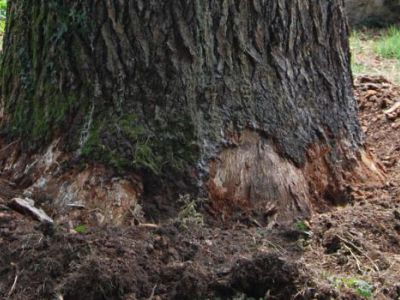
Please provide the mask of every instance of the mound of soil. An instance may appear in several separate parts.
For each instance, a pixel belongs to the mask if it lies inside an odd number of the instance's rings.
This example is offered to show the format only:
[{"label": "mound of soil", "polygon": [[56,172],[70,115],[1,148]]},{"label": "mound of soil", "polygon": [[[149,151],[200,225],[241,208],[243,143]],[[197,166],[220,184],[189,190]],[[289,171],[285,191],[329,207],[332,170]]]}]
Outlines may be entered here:
[{"label": "mound of soil", "polygon": [[383,184],[376,182],[366,182],[358,186],[353,186],[354,203],[325,214],[317,215],[311,220],[311,225],[314,236],[304,256],[307,265],[319,274],[327,274],[331,277],[342,278],[361,278],[370,283],[374,290],[373,295],[375,299],[399,299],[400,295],[400,165],[400,109],[396,108],[400,100],[400,88],[381,77],[364,77],[356,78],[355,85],[355,94],[359,104],[359,112],[360,121],[366,136],[367,147],[382,163],[387,175],[387,182]]},{"label": "mound of soil", "polygon": [[400,118],[396,108],[392,109],[400,99],[400,89],[384,79],[363,77],[357,79],[355,86],[360,108],[360,118],[369,147],[382,163],[387,175],[387,183],[369,182],[353,187],[354,203],[312,217],[309,221],[301,221],[290,227],[262,228],[255,223],[235,224],[227,228],[204,225],[199,222],[192,226],[175,219],[159,224],[149,224],[122,226],[87,226],[72,230],[67,220],[52,227],[38,222],[9,208],[6,199],[12,196],[17,187],[5,179],[0,181],[0,299],[94,299],[316,299],[398,299],[400,295],[400,134],[399,126]]}]

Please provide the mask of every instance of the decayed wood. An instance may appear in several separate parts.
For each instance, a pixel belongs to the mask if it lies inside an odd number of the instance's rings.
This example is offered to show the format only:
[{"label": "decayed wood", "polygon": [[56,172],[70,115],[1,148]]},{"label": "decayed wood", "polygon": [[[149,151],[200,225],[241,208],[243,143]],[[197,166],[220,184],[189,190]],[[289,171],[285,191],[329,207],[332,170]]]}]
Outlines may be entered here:
[{"label": "decayed wood", "polygon": [[43,223],[48,223],[52,224],[53,223],[53,219],[48,216],[44,211],[43,209],[37,208],[34,206],[35,204],[33,200],[26,198],[25,199],[19,198],[13,198],[8,205],[15,210],[21,213],[29,215],[35,219]]},{"label": "decayed wood", "polygon": [[220,154],[219,159],[212,164],[208,185],[214,208],[224,214],[229,215],[237,211],[254,211],[259,212],[258,218],[264,223],[269,223],[273,221],[292,220],[296,218],[305,218],[310,216],[311,210],[310,195],[307,180],[301,169],[296,167],[289,161],[278,154],[270,142],[251,132],[244,132],[241,137],[240,146],[226,150]]}]

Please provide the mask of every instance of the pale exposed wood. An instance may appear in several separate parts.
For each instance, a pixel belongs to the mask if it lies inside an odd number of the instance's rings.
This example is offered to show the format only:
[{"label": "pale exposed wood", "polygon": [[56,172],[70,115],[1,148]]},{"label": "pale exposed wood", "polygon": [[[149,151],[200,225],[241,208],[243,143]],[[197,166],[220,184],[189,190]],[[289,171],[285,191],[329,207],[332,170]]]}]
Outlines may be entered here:
[{"label": "pale exposed wood", "polygon": [[19,198],[13,198],[9,204],[10,207],[21,213],[29,215],[35,219],[43,223],[53,223],[53,219],[47,215],[45,211],[43,209],[37,208],[34,205],[34,201],[30,199],[26,198],[25,199]]}]

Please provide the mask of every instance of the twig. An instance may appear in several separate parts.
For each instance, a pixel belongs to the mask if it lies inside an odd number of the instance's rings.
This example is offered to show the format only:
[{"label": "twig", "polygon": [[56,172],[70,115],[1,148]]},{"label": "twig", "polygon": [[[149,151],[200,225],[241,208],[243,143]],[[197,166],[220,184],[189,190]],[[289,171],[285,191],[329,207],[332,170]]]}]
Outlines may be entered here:
[{"label": "twig", "polygon": [[250,221],[254,223],[257,227],[262,228],[262,226],[256,219],[252,218],[250,218]]},{"label": "twig", "polygon": [[357,267],[359,271],[359,272],[363,274],[363,272],[361,268],[359,259],[357,257],[353,252],[350,247],[345,244],[344,247],[348,250],[355,260],[357,265]]},{"label": "twig", "polygon": [[338,235],[336,236],[346,244],[356,250],[357,250],[357,252],[367,258],[370,262],[377,272],[380,272],[380,270],[379,268],[373,260],[366,254],[365,255],[365,251],[364,251],[355,245],[355,244],[348,240]]},{"label": "twig", "polygon": [[154,296],[156,288],[157,288],[157,285],[155,285],[152,290],[150,297],[149,296],[148,300],[152,300]]},{"label": "twig", "polygon": [[145,228],[152,228],[156,229],[159,228],[159,225],[150,223],[141,223],[137,226]]},{"label": "twig", "polygon": [[361,249],[352,242],[339,235],[337,235],[338,238],[346,244],[354,249],[361,254],[363,253],[362,249]]},{"label": "twig", "polygon": [[286,253],[285,249],[280,246],[279,245],[272,242],[268,240],[266,240],[262,242],[265,242],[276,250],[279,254],[283,254]]},{"label": "twig", "polygon": [[14,281],[12,286],[10,290],[7,295],[7,299],[11,298],[10,297],[13,293],[16,287],[16,286],[18,279],[19,275],[18,277],[18,270],[16,270],[16,273]]}]

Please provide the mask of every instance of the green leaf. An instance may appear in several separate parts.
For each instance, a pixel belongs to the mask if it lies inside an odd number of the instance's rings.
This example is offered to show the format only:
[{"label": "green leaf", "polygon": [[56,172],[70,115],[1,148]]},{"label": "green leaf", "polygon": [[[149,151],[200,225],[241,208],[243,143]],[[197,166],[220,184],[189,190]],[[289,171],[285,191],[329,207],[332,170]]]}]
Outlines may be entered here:
[{"label": "green leaf", "polygon": [[80,234],[83,234],[87,232],[87,227],[84,225],[79,225],[75,227],[74,230],[75,231]]}]

